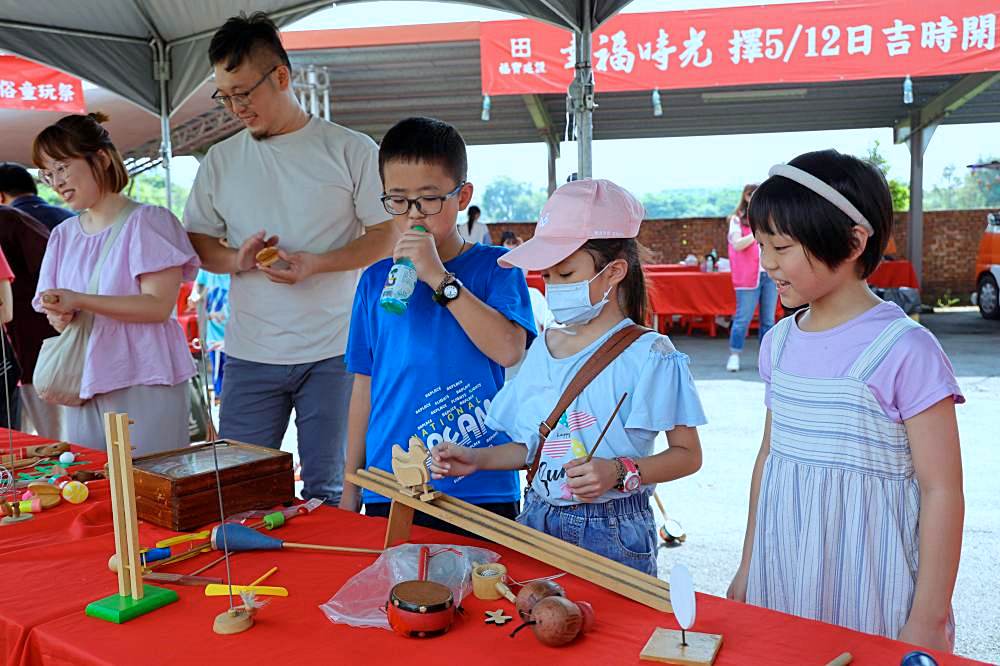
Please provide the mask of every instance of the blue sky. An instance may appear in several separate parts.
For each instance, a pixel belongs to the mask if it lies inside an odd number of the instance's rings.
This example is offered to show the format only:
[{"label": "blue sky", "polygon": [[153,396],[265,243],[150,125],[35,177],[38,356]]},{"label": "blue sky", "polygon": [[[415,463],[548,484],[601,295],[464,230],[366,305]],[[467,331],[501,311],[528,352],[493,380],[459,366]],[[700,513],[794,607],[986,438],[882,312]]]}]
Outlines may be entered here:
[{"label": "blue sky", "polygon": [[[762,180],[771,164],[786,161],[805,151],[831,147],[855,154],[864,154],[876,139],[890,165],[890,175],[906,182],[909,174],[909,152],[905,145],[893,145],[890,128],[860,130],[603,141],[594,143],[594,176],[611,179],[639,194],[671,188],[708,187],[735,187]],[[335,6],[315,14],[291,26],[291,30],[328,29],[387,25],[386,17],[392,17],[391,25],[464,21],[502,20],[519,17],[512,14],[454,3],[374,1]],[[925,187],[938,183],[945,168],[952,164],[963,174],[967,165],[989,155],[1000,155],[1000,123],[990,124],[940,126],[925,153]],[[544,188],[547,182],[546,149],[542,143],[469,147],[470,180],[482,187],[499,176],[509,176]],[[715,0],[635,0],[623,11],[640,12],[726,7],[744,3]],[[576,169],[576,144],[563,142],[557,168],[559,182]],[[193,176],[194,165],[178,165],[182,182]],[[754,4],[785,4],[791,0],[777,0]]]}]

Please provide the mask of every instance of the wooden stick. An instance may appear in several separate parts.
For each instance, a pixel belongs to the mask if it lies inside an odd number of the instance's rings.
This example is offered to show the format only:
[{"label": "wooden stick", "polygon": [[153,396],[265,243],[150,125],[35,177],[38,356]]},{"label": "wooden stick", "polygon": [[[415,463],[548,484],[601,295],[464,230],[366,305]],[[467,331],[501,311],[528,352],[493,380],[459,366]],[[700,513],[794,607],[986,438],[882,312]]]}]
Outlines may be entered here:
[{"label": "wooden stick", "polygon": [[278,567],[274,566],[264,574],[248,585],[251,587],[258,585],[278,571]]},{"label": "wooden stick", "polygon": [[589,581],[658,610],[670,611],[669,587],[666,582],[543,533],[487,512],[480,508],[444,494],[429,503],[400,493],[398,483],[390,473],[373,468],[345,475],[348,481],[447,522]]},{"label": "wooden stick", "polygon": [[288,542],[282,542],[282,548],[291,548],[320,550],[344,552],[375,554],[380,554],[384,551],[380,549],[374,549],[350,547],[295,543]]},{"label": "wooden stick", "polygon": [[665,511],[665,509],[658,495],[654,489],[653,495],[656,505],[657,505],[662,516],[665,521],[669,519]]},{"label": "wooden stick", "polygon": [[610,417],[606,423],[597,441],[587,456],[585,462],[589,463],[594,455],[597,449],[604,437],[611,424],[614,420],[628,394],[627,392],[622,395]]},{"label": "wooden stick", "polygon": [[853,658],[851,652],[845,652],[840,655],[828,663],[826,666],[846,666],[852,662]]},{"label": "wooden stick", "polygon": [[[208,564],[188,574],[194,576],[202,573],[212,567],[224,561],[227,555],[224,554],[219,557]],[[230,553],[230,558],[236,554],[234,553]]]}]

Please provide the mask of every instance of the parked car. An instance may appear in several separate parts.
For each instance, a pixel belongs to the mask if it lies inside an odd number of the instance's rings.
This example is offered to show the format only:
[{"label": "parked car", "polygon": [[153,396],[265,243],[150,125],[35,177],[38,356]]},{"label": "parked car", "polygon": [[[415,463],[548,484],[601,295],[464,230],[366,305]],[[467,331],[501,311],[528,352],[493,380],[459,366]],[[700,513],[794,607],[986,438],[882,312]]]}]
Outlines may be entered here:
[{"label": "parked car", "polygon": [[[1000,248],[1000,210],[987,214],[987,226],[981,238],[977,255],[975,269],[976,290],[972,297],[973,304],[978,305],[983,319],[1000,319]],[[995,171],[998,179],[1000,179],[1000,161],[994,161],[970,166],[973,170],[986,170]]]},{"label": "parked car", "polygon": [[981,239],[977,255],[975,271],[976,279],[976,291],[973,295],[972,300],[974,304],[978,305],[982,316],[987,319],[1000,319],[1000,255],[1000,211],[987,214],[987,225]]}]

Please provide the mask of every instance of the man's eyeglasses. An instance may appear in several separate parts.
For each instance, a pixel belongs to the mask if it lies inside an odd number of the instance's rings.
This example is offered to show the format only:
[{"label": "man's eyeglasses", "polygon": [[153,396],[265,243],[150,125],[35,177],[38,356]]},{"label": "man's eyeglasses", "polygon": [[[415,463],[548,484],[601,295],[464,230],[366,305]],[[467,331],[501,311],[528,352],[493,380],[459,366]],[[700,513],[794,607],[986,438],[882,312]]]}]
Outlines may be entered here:
[{"label": "man's eyeglasses", "polygon": [[224,95],[217,91],[210,97],[220,105],[229,108],[236,106],[245,107],[249,106],[251,93],[261,85],[271,74],[275,72],[280,65],[275,65],[258,81],[245,92],[228,95]]},{"label": "man's eyeglasses", "polygon": [[392,194],[384,194],[381,198],[385,210],[392,215],[404,215],[408,213],[411,206],[415,206],[420,213],[427,216],[435,215],[441,212],[445,201],[458,195],[466,181],[461,181],[453,190],[442,196],[423,196],[411,199],[400,195]]},{"label": "man's eyeglasses", "polygon": [[65,180],[66,174],[69,168],[69,164],[61,162],[54,162],[52,170],[39,170],[39,178],[47,185],[52,187],[56,181],[61,181]]}]

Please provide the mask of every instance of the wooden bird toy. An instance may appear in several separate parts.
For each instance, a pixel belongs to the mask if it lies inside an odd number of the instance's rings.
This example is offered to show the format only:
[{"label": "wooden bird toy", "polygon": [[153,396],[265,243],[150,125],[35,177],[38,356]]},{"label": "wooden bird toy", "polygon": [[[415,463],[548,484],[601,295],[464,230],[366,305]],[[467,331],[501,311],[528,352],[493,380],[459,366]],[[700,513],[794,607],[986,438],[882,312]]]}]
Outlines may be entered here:
[{"label": "wooden bird toy", "polygon": [[414,436],[409,439],[409,450],[405,452],[398,444],[392,446],[392,467],[393,473],[401,487],[401,491],[411,496],[418,497],[423,501],[429,501],[439,496],[440,492],[436,491],[429,485],[430,479],[430,472],[427,466],[429,452],[421,440]]}]

